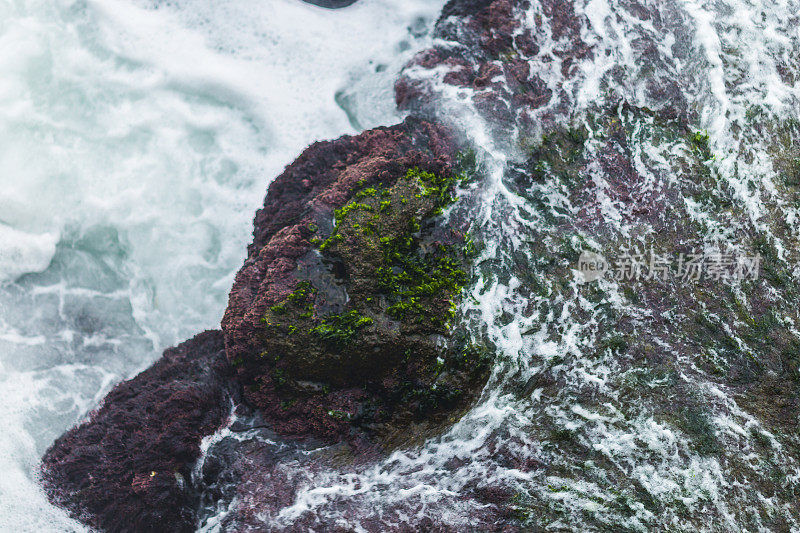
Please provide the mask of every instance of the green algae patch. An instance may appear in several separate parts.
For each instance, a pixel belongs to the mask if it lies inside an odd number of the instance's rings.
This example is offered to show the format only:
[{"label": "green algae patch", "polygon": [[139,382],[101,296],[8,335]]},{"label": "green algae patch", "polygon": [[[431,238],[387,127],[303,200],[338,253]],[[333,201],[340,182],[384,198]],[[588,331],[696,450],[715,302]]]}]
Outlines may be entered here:
[{"label": "green algae patch", "polygon": [[374,319],[361,315],[357,310],[352,310],[346,313],[325,317],[320,324],[311,329],[310,333],[317,336],[326,343],[337,348],[344,348],[353,338],[360,329],[373,324]]},{"label": "green algae patch", "polygon": [[445,333],[454,315],[454,300],[469,279],[464,268],[463,242],[460,246],[429,241],[423,234],[422,225],[455,201],[453,194],[456,177],[442,177],[416,169],[411,169],[390,188],[369,187],[355,194],[356,199],[335,211],[335,232],[319,247],[322,252],[341,262],[347,269],[348,292],[355,308],[362,309],[366,315],[385,314],[399,322],[404,329],[418,329],[413,324]]}]

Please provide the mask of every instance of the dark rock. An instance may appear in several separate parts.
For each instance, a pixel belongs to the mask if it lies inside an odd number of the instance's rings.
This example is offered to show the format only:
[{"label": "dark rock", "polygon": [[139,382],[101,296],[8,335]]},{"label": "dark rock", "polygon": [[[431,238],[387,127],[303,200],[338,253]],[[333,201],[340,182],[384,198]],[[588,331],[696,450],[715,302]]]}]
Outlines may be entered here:
[{"label": "dark rock", "polygon": [[451,17],[460,17],[458,18],[473,16],[481,12],[490,5],[492,4],[493,0],[450,0],[444,7],[440,16],[440,20],[441,20]]},{"label": "dark rock", "polygon": [[199,493],[193,485],[192,468],[200,454],[200,442],[204,436],[215,431],[228,417],[233,393],[228,389],[229,367],[225,359],[222,333],[209,330],[175,348],[168,349],[157,363],[134,378],[115,387],[98,410],[90,414],[89,420],[60,437],[43,457],[42,478],[50,499],[69,509],[74,516],[104,531],[126,532],[165,531],[194,531]]},{"label": "dark rock", "polygon": [[[210,447],[203,463],[203,480],[207,485],[209,494],[219,494],[221,498],[204,510],[204,519],[218,520],[222,531],[351,531],[350,527],[316,509],[306,511],[288,521],[281,514],[303,497],[308,479],[331,472],[345,472],[361,474],[373,467],[379,455],[341,443],[325,447],[308,440],[286,440],[259,426],[261,422],[243,407],[241,425],[235,436],[226,437]],[[382,509],[366,509],[358,503],[359,495],[341,498],[335,507],[354,523],[358,523],[361,530],[371,532],[457,531],[447,516],[417,517],[389,524],[385,517],[408,514],[407,503],[386,501]],[[477,510],[470,516],[472,528],[468,531],[503,532],[521,531],[514,516],[509,516],[508,503],[514,496],[506,489],[493,487],[488,482],[466,489],[463,497],[478,500]],[[226,509],[221,517],[219,509]]]},{"label": "dark rock", "polygon": [[[230,502],[234,496],[252,496],[229,519],[230,525],[254,523],[262,511],[278,512],[295,495],[295,480],[282,469],[280,460],[301,444],[266,445],[278,434],[343,440],[340,456],[352,461],[372,461],[387,447],[429,437],[451,423],[454,412],[465,407],[483,387],[488,371],[482,351],[449,330],[447,322],[460,289],[467,281],[463,214],[444,225],[438,212],[453,201],[455,142],[442,128],[416,119],[402,124],[311,146],[272,183],[264,205],[255,218],[254,240],[232,290],[222,332],[207,332],[165,352],[163,358],[138,376],[117,386],[88,420],[57,440],[43,458],[42,478],[50,498],[89,525],[107,531],[193,531],[201,518],[215,514],[219,502]],[[246,432],[252,438],[235,441],[223,435],[199,464],[201,440],[219,429],[234,411],[237,418],[225,431]],[[331,458],[320,458],[323,464],[340,461],[337,453]],[[247,404],[239,392],[243,383]]]},{"label": "dark rock", "polygon": [[357,2],[359,0],[302,0],[303,2],[314,5],[320,7],[331,9],[337,9],[346,7],[351,5]]},{"label": "dark rock", "polygon": [[479,353],[463,344],[444,349],[443,341],[451,334],[447,324],[453,303],[466,279],[463,253],[465,227],[443,227],[434,216],[453,199],[455,143],[443,129],[422,121],[409,120],[400,125],[310,146],[271,186],[263,209],[256,215],[254,237],[246,263],[237,276],[223,322],[228,358],[235,367],[248,401],[259,408],[279,433],[337,439],[350,433],[353,425],[377,430],[375,424],[412,418],[426,411],[436,412],[462,405],[482,384],[486,368],[464,363],[465,357]]},{"label": "dark rock", "polygon": [[[458,180],[458,143],[451,132],[431,122],[412,117],[401,124],[311,145],[271,184],[262,209],[257,212],[247,258],[235,279],[220,332],[207,332],[165,353],[163,358],[139,376],[116,387],[89,420],[59,438],[43,458],[42,477],[51,499],[91,526],[108,531],[193,531],[202,519],[218,515],[220,506],[236,502],[222,522],[225,529],[257,529],[294,501],[304,471],[337,467],[345,470],[374,463],[388,448],[420,442],[442,432],[470,405],[487,380],[489,348],[473,345],[469,334],[449,327],[462,288],[470,281],[469,212],[456,209],[446,221],[438,214],[455,200],[452,192]],[[437,25],[437,36],[462,42],[464,49],[435,48],[414,59],[416,69],[450,68],[444,83],[484,92],[474,98],[476,107],[502,125],[517,119],[518,107],[533,108],[548,103],[550,91],[526,61],[540,50],[535,36],[521,31],[514,12],[520,1],[450,1]],[[486,503],[474,522],[480,530],[508,530],[505,505],[512,495],[505,487],[477,486],[472,497]],[[405,77],[397,83],[397,102],[424,117],[429,88]],[[227,422],[234,406],[237,420],[224,430],[235,434],[215,440],[201,462],[200,442]],[[448,531],[447,517],[429,517],[413,528]],[[321,527],[320,518],[307,514],[293,526]],[[345,7],[354,1],[308,1],[325,8]],[[331,445],[311,453],[302,447],[316,439]],[[384,523],[375,518],[361,524],[368,530],[381,531]],[[285,461],[300,461],[305,470],[285,468]]]}]

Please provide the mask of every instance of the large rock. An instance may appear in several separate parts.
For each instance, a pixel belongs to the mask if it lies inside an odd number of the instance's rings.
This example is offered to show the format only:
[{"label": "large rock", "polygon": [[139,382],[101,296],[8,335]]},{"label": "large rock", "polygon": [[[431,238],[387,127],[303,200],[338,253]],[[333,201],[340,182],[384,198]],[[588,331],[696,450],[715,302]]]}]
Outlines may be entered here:
[{"label": "large rock", "polygon": [[358,0],[303,0],[304,2],[320,7],[331,9],[338,9],[346,7],[353,4]]},{"label": "large rock", "polygon": [[560,61],[564,87],[578,74],[576,64],[580,59],[592,56],[593,50],[582,38],[581,29],[585,23],[576,13],[571,3],[558,0],[543,0],[540,7],[551,25],[551,36],[544,36],[536,33],[525,17],[531,6],[530,0],[451,0],[444,8],[434,30],[436,39],[431,47],[419,53],[404,69],[395,86],[396,103],[400,109],[406,109],[423,116],[437,116],[453,88],[458,88],[473,104],[478,113],[485,119],[498,140],[518,141],[516,130],[531,131],[548,124],[571,103],[565,88],[559,87],[556,94],[553,85],[545,82],[548,71],[531,68],[532,63],[549,65],[552,59],[540,56],[551,54]]},{"label": "large rock", "polygon": [[348,434],[352,425],[382,431],[461,406],[481,387],[486,369],[476,361],[481,352],[466,342],[447,342],[453,310],[462,287],[466,282],[465,223],[444,225],[440,212],[452,202],[455,183],[455,145],[444,129],[425,122],[410,120],[397,126],[372,130],[357,136],[311,146],[272,184],[263,209],[256,215],[254,239],[244,266],[237,276],[223,322],[228,360],[235,366],[247,400],[260,409],[280,433],[335,438]]},{"label": "large rock", "polygon": [[[470,256],[463,211],[446,219],[442,211],[456,201],[455,143],[441,127],[410,119],[402,124],[311,146],[274,181],[255,220],[254,240],[235,282],[221,331],[206,332],[168,351],[153,367],[115,388],[88,420],[58,439],[43,457],[43,480],[51,499],[91,526],[108,531],[193,531],[203,515],[236,493],[243,503],[227,519],[232,523],[247,523],[251,514],[276,513],[286,501],[265,496],[280,479],[277,456],[259,433],[312,437],[340,444],[356,461],[371,461],[387,448],[417,441],[442,430],[480,392],[488,373],[483,352],[450,328],[462,287],[468,282]],[[201,449],[203,438],[219,431],[227,421],[234,424],[221,430],[257,436],[211,442],[208,456]],[[331,458],[302,455],[313,464],[330,464]],[[283,441],[277,448],[302,448],[302,442]],[[293,493],[287,480],[285,498]]]}]

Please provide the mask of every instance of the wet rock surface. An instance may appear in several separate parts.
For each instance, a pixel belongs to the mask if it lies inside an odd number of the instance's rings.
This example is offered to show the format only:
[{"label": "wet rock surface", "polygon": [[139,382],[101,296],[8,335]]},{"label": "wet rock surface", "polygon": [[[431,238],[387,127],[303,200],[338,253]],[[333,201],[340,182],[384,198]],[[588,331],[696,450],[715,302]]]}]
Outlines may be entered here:
[{"label": "wet rock surface", "polygon": [[332,440],[348,436],[354,426],[383,432],[395,429],[371,427],[401,419],[408,420],[465,406],[479,389],[486,376],[484,352],[465,341],[448,344],[450,315],[467,277],[468,260],[463,251],[469,222],[451,220],[445,225],[439,213],[452,202],[456,183],[454,142],[443,129],[423,121],[409,120],[399,126],[372,130],[357,136],[313,145],[272,184],[263,209],[256,216],[254,239],[244,266],[237,276],[223,322],[228,357],[250,403],[260,409],[280,433],[300,436],[311,435]]},{"label": "wet rock surface", "polygon": [[[446,4],[433,32],[436,41],[430,48],[419,53],[404,69],[394,88],[397,106],[420,116],[435,117],[449,105],[453,89],[458,90],[459,98],[471,102],[477,113],[486,123],[494,141],[508,151],[529,145],[532,139],[571,116],[582,103],[572,92],[586,74],[580,67],[598,61],[601,54],[609,51],[599,51],[597,39],[591,40],[592,21],[574,3],[552,0],[535,3],[525,0],[452,0]],[[650,73],[640,89],[648,104],[671,116],[684,119],[692,113],[678,83],[664,73],[670,70],[656,43],[643,39],[634,49],[636,66]],[[637,15],[662,32],[669,26],[671,14],[661,12],[658,7],[636,5]],[[611,92],[613,88],[627,84],[626,72],[621,69],[610,69],[598,90]]]},{"label": "wet rock surface", "polygon": [[[568,405],[616,405],[631,421],[644,413],[686,437],[688,446],[679,455],[722,462],[729,475],[748,480],[748,489],[772,495],[789,513],[770,517],[765,523],[776,530],[786,529],[794,510],[790,493],[776,478],[759,476],[742,455],[725,453],[728,448],[759,450],[769,456],[770,465],[779,460],[773,453],[797,457],[800,452],[796,440],[799,375],[797,369],[798,341],[787,322],[776,317],[798,320],[793,292],[774,249],[752,223],[740,220],[729,229],[742,257],[760,256],[764,269],[758,278],[682,273],[677,263],[705,249],[709,262],[732,252],[733,244],[708,240],[707,232],[712,220],[729,220],[735,199],[712,168],[707,136],[693,131],[686,121],[667,114],[623,104],[615,109],[596,112],[582,126],[551,129],[528,153],[528,159],[510,168],[503,181],[527,202],[526,212],[539,222],[526,229],[537,269],[531,268],[530,259],[508,258],[507,266],[517,274],[522,292],[552,313],[552,302],[570,295],[586,302],[572,310],[577,323],[587,324],[591,340],[587,346],[590,361],[615,368],[611,386],[605,391],[588,383],[575,384],[567,368],[580,365],[578,358],[567,358],[508,389],[524,400],[534,391],[553,397],[563,395]],[[593,441],[580,432],[562,429],[550,418],[538,412],[534,437],[558,445],[559,459],[549,466],[537,465],[534,470],[583,483],[606,484],[594,475],[606,476],[610,465],[587,471],[579,466],[588,462],[602,466],[609,460],[593,448]],[[572,272],[584,250],[596,250],[613,268],[602,280],[568,287]],[[679,513],[672,503],[653,498],[645,487],[634,482],[614,506],[623,514],[629,502],[641,502],[651,513]],[[747,412],[749,443],[739,442],[719,430],[714,421],[738,413]],[[554,521],[566,511],[534,499],[515,504],[526,513],[525,523],[536,524],[542,516]],[[642,166],[637,142],[678,153],[665,168]],[[614,206],[622,226],[634,234],[634,238],[607,222],[607,201]],[[687,210],[687,197],[708,217],[703,224]],[[553,206],[551,191],[561,191],[567,200]],[[736,403],[726,404],[713,390],[725,390]],[[619,290],[620,304],[608,305],[609,294]],[[662,273],[653,270],[653,257],[665,263]],[[623,265],[626,257],[641,261],[628,270]],[[602,528],[602,519],[595,517],[587,522]],[[587,179],[595,171],[602,181]],[[702,529],[698,517],[687,518]],[[738,523],[747,523],[748,517],[741,515]]]},{"label": "wet rock surface", "polygon": [[225,516],[228,524],[248,524],[289,504],[297,486],[283,474],[280,462],[315,444],[325,450],[306,460],[310,469],[369,463],[396,446],[410,445],[441,432],[474,400],[488,378],[488,348],[475,345],[464,331],[450,331],[459,294],[469,279],[470,258],[466,218],[443,218],[443,211],[455,201],[455,188],[463,177],[456,174],[456,144],[442,127],[411,118],[402,124],[312,145],[274,181],[255,219],[254,240],[232,290],[222,332],[208,332],[170,350],[151,368],[114,389],[89,419],[60,438],[45,455],[42,475],[51,498],[88,523],[107,531],[192,531],[206,515],[235,500],[235,508]]},{"label": "wet rock surface", "polygon": [[[197,509],[196,519],[229,530],[345,530],[354,522],[368,531],[659,530],[792,530],[798,524],[797,482],[788,475],[800,461],[797,408],[800,403],[795,269],[800,244],[784,209],[798,199],[798,123],[748,114],[737,128],[752,128],[754,137],[775,139],[769,155],[782,178],[756,200],[761,181],[741,182],[721,165],[707,132],[699,131],[697,112],[673,71],[694,60],[691,38],[672,18],[680,15],[654,5],[631,5],[625,13],[643,22],[626,68],[595,69],[612,50],[579,5],[562,2],[452,0],[446,5],[434,31],[435,43],[408,64],[395,88],[398,106],[421,118],[311,146],[275,180],[257,217],[247,260],[236,278],[223,324],[226,360],[243,396],[230,419],[195,423],[213,436],[195,471],[195,491],[174,505],[175,486],[165,488],[177,525]],[[486,127],[490,147],[508,157],[485,188],[492,193],[478,206],[458,204],[443,218],[463,174],[485,176],[480,157],[465,166],[454,135],[435,123],[460,120],[448,112],[464,104],[475,112],[469,127]],[[762,275],[755,279],[681,278],[675,262],[697,252],[762,257]],[[575,268],[587,249],[611,262],[638,253],[642,275],[609,275],[588,284],[577,281]],[[59,440],[45,461],[52,472],[75,462],[72,450],[89,449],[92,421]],[[56,500],[89,516],[103,509],[85,507],[75,480],[49,474]],[[490,397],[463,415],[487,379],[486,357],[494,351],[485,327],[511,356],[494,362]],[[673,260],[663,276],[645,275],[651,256]],[[449,312],[478,277],[480,282],[453,323]],[[456,437],[441,434],[463,416],[475,416]],[[579,103],[582,84],[604,97],[596,104]],[[97,486],[135,479],[112,470]],[[749,164],[755,157],[743,143],[737,164]],[[673,43],[668,53],[658,45],[666,28]],[[122,436],[109,444],[114,451],[126,447]],[[421,497],[395,497],[398,488]],[[187,447],[200,446],[193,429]]]},{"label": "wet rock surface", "polygon": [[[520,13],[531,5],[527,1],[500,0],[478,2],[453,0],[445,6],[433,34],[442,42],[419,54],[408,66],[396,85],[396,100],[399,108],[425,114],[435,114],[440,99],[436,96],[444,84],[469,90],[469,97],[481,115],[488,119],[498,135],[509,135],[512,123],[518,121],[531,125],[531,113],[551,102],[553,91],[531,66],[541,49],[538,37],[532,34]],[[583,21],[576,18],[569,3],[559,2],[545,2],[545,8],[558,13],[552,35],[560,40],[556,54],[562,51],[565,58],[588,53],[588,46],[581,41],[578,31]],[[432,76],[432,72],[442,72]]]}]

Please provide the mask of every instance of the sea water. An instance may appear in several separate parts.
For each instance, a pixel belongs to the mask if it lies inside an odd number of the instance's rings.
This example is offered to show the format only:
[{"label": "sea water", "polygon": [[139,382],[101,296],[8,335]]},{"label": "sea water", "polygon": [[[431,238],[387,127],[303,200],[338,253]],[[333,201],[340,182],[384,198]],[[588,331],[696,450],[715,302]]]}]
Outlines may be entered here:
[{"label": "sea water", "polygon": [[[637,203],[676,207],[676,215],[696,222],[701,244],[739,246],[747,228],[754,228],[777,249],[771,264],[794,274],[790,282],[796,285],[798,202],[772,158],[791,144],[774,132],[795,123],[800,111],[797,56],[800,45],[797,2],[736,0],[706,1],[575,0],[576,33],[591,52],[567,64],[573,42],[555,36],[554,11],[535,1],[516,10],[515,17],[536,37],[539,49],[528,63],[553,95],[548,104],[532,112],[531,131],[514,130],[499,139],[471,103],[472,90],[444,84],[445,69],[410,68],[405,75],[427,82],[443,118],[466,132],[483,162],[483,181],[464,195],[479,200],[472,233],[481,241],[479,277],[460,309],[498,347],[492,377],[476,405],[445,434],[413,449],[399,450],[380,463],[357,471],[317,471],[306,475],[294,503],[282,510],[276,522],[287,527],[301,517],[321,525],[369,523],[410,530],[426,523],[456,530],[489,528],[477,518],[490,503],[480,492],[504,490],[506,504],[515,518],[546,531],[767,531],[776,526],[800,531],[796,497],[800,472],[796,457],[779,443],[761,418],[742,407],[740,393],[703,367],[704,352],[688,353],[670,320],[689,322],[706,306],[699,298],[659,314],[614,280],[601,281],[592,295],[579,276],[553,276],[546,268],[571,253],[593,248],[594,231],[612,235],[621,243],[643,245],[658,239],[656,228],[646,226],[631,210]],[[625,158],[632,164],[631,203],[610,194],[618,177],[601,168],[603,132],[591,136],[582,149],[589,162],[580,172],[586,203],[575,206],[556,172],[523,190],[516,188],[511,167],[521,159],[512,140],[539,139],[549,126],[594,128],[603,112],[632,131]],[[710,136],[709,176],[704,190],[730,195],[731,203],[721,208],[673,195],[686,185],[691,131]],[[627,316],[634,326],[634,342],[646,336],[651,348],[674,371],[660,372],[605,344],[616,324],[608,316]],[[800,338],[795,302],[779,289],[772,297],[786,306],[776,319],[795,339]],[[767,363],[768,353],[751,350],[752,341],[733,335],[737,355]],[[684,134],[647,116],[651,112],[682,116],[690,128]],[[595,227],[575,227],[587,209],[596,210]],[[796,450],[799,436],[788,432],[781,437]],[[625,112],[626,104],[642,110],[639,116]],[[686,415],[686,397],[695,403]]]}]

